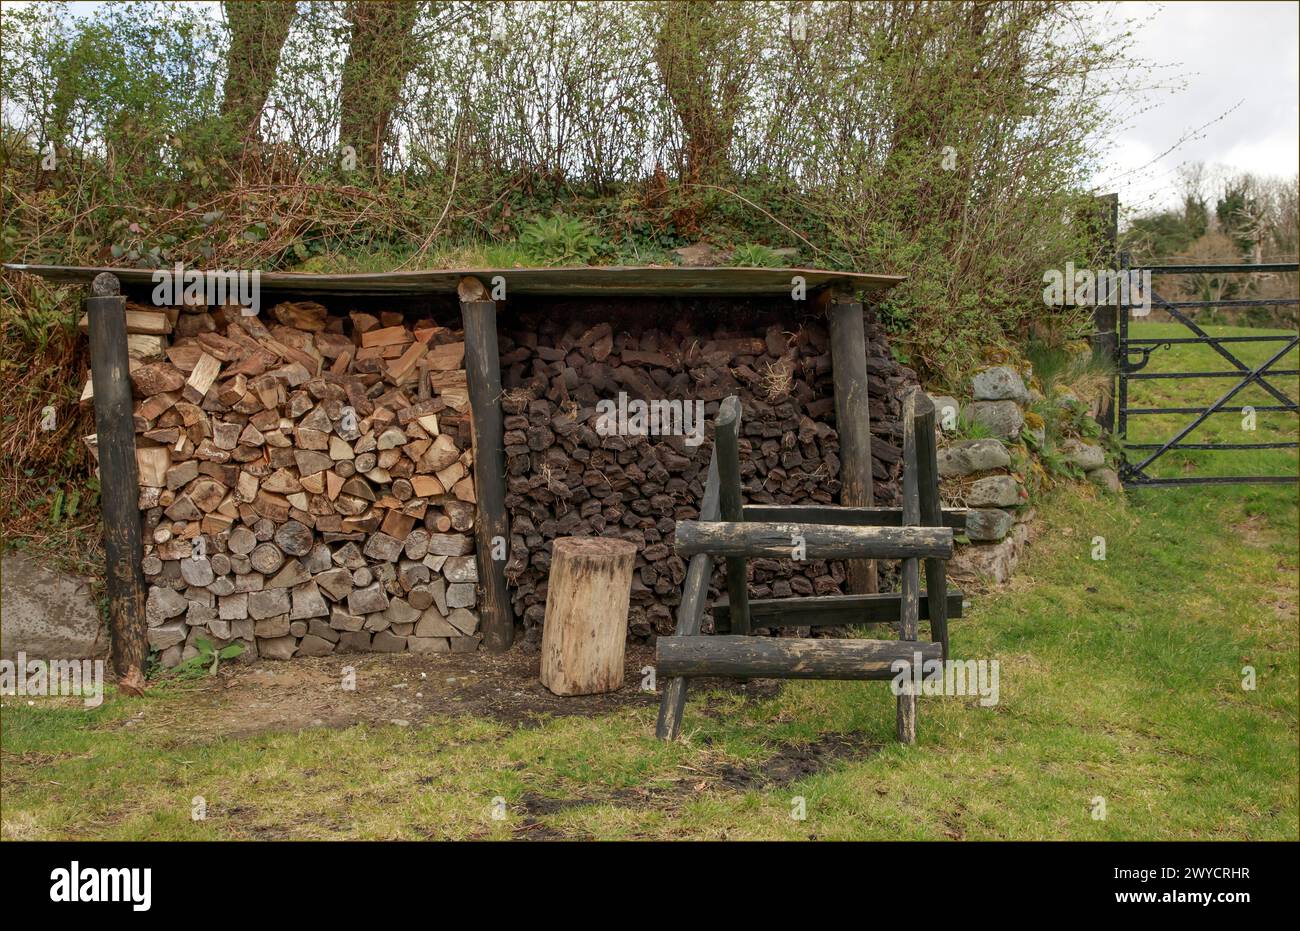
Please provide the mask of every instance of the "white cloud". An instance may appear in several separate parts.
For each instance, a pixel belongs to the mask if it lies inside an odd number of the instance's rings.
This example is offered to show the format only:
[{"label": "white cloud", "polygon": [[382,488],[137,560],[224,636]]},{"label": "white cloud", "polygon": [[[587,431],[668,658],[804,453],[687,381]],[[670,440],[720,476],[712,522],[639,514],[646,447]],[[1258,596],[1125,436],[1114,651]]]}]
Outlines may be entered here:
[{"label": "white cloud", "polygon": [[[1183,87],[1149,94],[1153,107],[1119,129],[1105,167],[1095,179],[1098,190],[1119,190],[1122,205],[1145,210],[1177,202],[1177,166],[1194,160],[1221,167],[1223,174],[1246,171],[1264,175],[1293,177],[1300,162],[1300,4],[1261,2],[1183,2],[1166,4],[1119,3],[1106,19],[1111,26],[1120,18],[1138,19],[1131,58],[1144,66],[1154,82],[1177,74]],[[1134,170],[1143,155],[1156,162],[1147,170]]]}]

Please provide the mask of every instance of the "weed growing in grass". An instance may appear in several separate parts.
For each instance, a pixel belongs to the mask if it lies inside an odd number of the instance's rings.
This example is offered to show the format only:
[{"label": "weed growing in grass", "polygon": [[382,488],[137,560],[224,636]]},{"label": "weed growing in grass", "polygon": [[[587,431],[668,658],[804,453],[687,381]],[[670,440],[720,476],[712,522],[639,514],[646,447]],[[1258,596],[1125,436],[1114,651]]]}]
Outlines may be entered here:
[{"label": "weed growing in grass", "polygon": [[173,673],[175,677],[184,679],[208,676],[215,676],[222,660],[234,659],[243,653],[246,648],[244,644],[238,642],[232,643],[218,651],[212,641],[206,638],[196,638],[195,646],[198,651],[196,655],[178,665]]},{"label": "weed growing in grass", "polygon": [[956,432],[958,438],[968,440],[993,438],[994,434],[987,425],[972,419],[964,414],[959,414]]},{"label": "weed growing in grass", "polygon": [[1032,339],[1025,348],[1025,357],[1030,364],[1034,379],[1047,399],[1087,397],[1095,397],[1108,384],[1114,369],[1107,360],[1095,358],[1086,344],[1078,342],[1059,346]]},{"label": "weed growing in grass", "polygon": [[739,267],[782,267],[785,263],[781,256],[768,247],[760,244],[748,243],[735,247],[731,257],[730,264]]},{"label": "weed growing in grass", "polygon": [[605,248],[605,244],[591,223],[583,219],[556,213],[548,217],[532,219],[524,225],[519,236],[519,243],[527,255],[533,260],[542,264],[563,266],[590,264]]}]

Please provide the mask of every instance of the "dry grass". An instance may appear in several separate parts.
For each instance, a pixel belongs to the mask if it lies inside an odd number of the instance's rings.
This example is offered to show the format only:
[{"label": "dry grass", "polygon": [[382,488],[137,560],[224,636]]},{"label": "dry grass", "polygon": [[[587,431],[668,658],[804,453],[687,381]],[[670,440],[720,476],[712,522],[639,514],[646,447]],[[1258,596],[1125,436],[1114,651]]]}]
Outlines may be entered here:
[{"label": "dry grass", "polygon": [[[97,484],[93,477],[93,459],[80,438],[94,432],[93,411],[80,409],[78,398],[88,366],[88,345],[75,326],[81,309],[71,289],[57,288],[31,275],[7,271],[0,275],[0,393],[6,399],[0,435],[0,517],[6,546],[18,541],[58,556],[64,562],[97,561],[99,512]],[[52,429],[48,414],[53,409]]]},{"label": "dry grass", "polygon": [[535,399],[536,395],[534,391],[530,388],[515,388],[502,390],[500,397],[502,401],[513,404],[519,404],[526,403]]},{"label": "dry grass", "polygon": [[784,358],[774,363],[767,363],[765,370],[762,374],[759,384],[766,395],[766,399],[770,402],[776,403],[787,397],[794,383],[793,367],[789,361]]}]

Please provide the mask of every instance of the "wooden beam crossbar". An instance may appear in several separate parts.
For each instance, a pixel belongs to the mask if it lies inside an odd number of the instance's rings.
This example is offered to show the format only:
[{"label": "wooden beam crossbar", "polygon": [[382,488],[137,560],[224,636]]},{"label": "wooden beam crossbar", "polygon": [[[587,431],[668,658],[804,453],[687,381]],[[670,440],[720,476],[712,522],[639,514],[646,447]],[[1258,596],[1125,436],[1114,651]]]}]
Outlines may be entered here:
[{"label": "wooden beam crossbar", "polygon": [[923,662],[939,659],[942,648],[936,643],[916,643],[898,640],[868,640],[773,638],[716,635],[705,637],[665,637],[658,641],[657,667],[661,673],[674,676],[727,676],[798,679],[887,680],[899,675],[896,663],[915,663],[918,655]]},{"label": "wooden beam crossbar", "polygon": [[[746,505],[743,509],[744,521],[761,522],[785,522],[858,526],[902,527],[902,507],[849,507],[830,505]],[[956,531],[964,531],[966,527],[968,508],[941,508],[942,525]]]},{"label": "wooden beam crossbar", "polygon": [[[901,604],[901,595],[897,593],[878,593],[869,595],[836,595],[766,599],[750,599],[749,603],[751,624],[755,627],[838,626],[888,622],[897,621]],[[730,605],[722,603],[712,607],[716,633],[731,633]],[[947,593],[945,606],[947,619],[962,616],[963,593],[954,590]],[[929,594],[922,593],[917,613],[921,620],[932,619]]]},{"label": "wooden beam crossbar", "polygon": [[928,557],[951,558],[953,546],[953,534],[950,528],[913,526],[893,527],[719,521],[715,522],[683,521],[676,524],[675,549],[681,556],[705,552],[716,556],[782,559],[893,559]]}]

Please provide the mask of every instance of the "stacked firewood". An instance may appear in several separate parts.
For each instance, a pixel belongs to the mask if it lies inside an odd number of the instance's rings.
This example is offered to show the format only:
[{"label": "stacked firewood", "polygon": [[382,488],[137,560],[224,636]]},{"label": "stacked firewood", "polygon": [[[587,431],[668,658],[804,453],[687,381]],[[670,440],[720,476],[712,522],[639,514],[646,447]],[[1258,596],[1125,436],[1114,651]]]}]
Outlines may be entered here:
[{"label": "stacked firewood", "polygon": [[[130,374],[137,399],[135,413],[145,545],[143,569],[151,585],[147,605],[150,644],[168,667],[197,652],[196,641],[206,637],[218,648],[238,640],[252,656],[279,658],[356,650],[449,652],[478,649],[473,529],[475,496],[462,334],[426,320],[409,325],[399,313],[331,315],[317,302],[285,302],[272,307],[266,320],[233,307],[170,310],[170,345],[134,346]],[[135,328],[155,323],[138,315],[156,312],[134,306]]]},{"label": "stacked firewood", "polygon": [[[698,322],[682,318],[670,329],[556,319],[556,315],[529,315],[500,334],[508,497],[512,535],[507,571],[516,616],[522,618],[528,642],[538,641],[544,616],[551,540],[564,535],[612,535],[638,544],[628,627],[635,638],[671,631],[687,563],[672,548],[674,521],[697,518],[712,447],[711,427],[720,399],[736,393],[744,407],[741,447],[742,478],[746,503],[837,504],[840,487],[829,337],[825,322],[813,317],[797,327],[698,328]],[[868,333],[874,336],[869,360],[876,502],[893,504],[898,494],[901,430],[898,397],[915,376],[891,359],[880,328],[869,320]],[[684,436],[602,434],[599,401],[617,400],[621,392],[627,399],[702,400],[710,432],[701,445],[691,445]],[[842,593],[846,574],[840,562],[750,560],[752,598]],[[721,562],[713,575],[711,601],[726,591]]]}]

